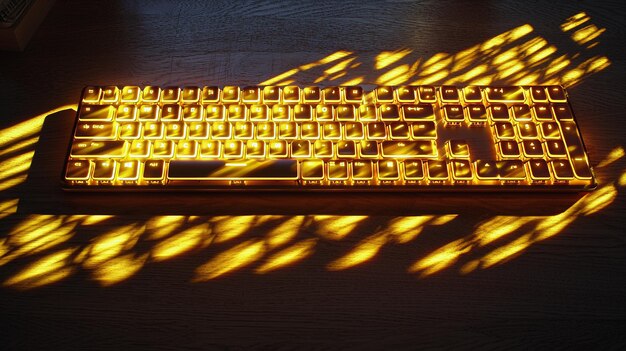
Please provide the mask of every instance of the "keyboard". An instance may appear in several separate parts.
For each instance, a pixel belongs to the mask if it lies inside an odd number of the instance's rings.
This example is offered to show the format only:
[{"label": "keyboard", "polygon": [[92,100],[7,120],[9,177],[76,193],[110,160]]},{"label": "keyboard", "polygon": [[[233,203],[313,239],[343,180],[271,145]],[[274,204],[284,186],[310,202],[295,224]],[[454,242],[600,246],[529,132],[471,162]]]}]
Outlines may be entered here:
[{"label": "keyboard", "polygon": [[565,89],[560,86],[382,86],[367,89],[357,86],[278,86],[224,87],[88,86],[83,90],[62,176],[63,188],[69,190],[309,190],[408,191],[443,190],[458,191],[509,190],[532,191],[585,191],[595,188],[596,183],[581,135]]}]

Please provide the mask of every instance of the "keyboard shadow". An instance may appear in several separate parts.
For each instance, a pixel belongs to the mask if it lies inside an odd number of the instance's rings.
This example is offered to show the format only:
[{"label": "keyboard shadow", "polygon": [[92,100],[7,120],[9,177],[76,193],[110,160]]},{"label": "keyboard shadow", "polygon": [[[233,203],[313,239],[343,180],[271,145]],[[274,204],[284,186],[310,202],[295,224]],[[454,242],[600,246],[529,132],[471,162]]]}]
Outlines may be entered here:
[{"label": "keyboard shadow", "polygon": [[210,192],[101,192],[82,193],[62,191],[60,183],[63,165],[76,113],[70,109],[46,116],[36,147],[26,181],[21,188],[17,212],[22,213],[55,214],[85,214],[182,215],[239,215],[262,214],[291,215],[321,214],[326,215],[401,215],[454,214],[551,215],[563,212],[577,201],[584,194],[574,193],[518,193],[496,192],[491,193],[399,192],[304,192],[300,191],[280,192],[247,191],[243,192],[228,191]]}]

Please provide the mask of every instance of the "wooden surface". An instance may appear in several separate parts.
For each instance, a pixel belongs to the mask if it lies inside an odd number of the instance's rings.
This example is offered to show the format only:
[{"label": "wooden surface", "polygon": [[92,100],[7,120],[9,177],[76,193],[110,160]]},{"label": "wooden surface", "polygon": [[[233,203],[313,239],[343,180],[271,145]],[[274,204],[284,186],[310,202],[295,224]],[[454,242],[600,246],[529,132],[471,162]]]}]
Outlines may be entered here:
[{"label": "wooden surface", "polygon": [[[626,180],[624,7],[617,2],[471,2],[225,2],[110,1],[102,2],[57,1],[24,53],[0,53],[0,343],[3,349],[117,349],[331,348],[354,349],[476,348],[626,348],[626,267],[625,194]],[[461,194],[306,194],[293,193],[119,194],[71,194],[60,191],[58,183],[73,116],[67,105],[75,104],[84,84],[180,85],[286,83],[330,85],[358,82],[362,85],[420,83],[515,83],[526,77],[536,83],[560,83],[567,86],[600,186],[587,195]],[[567,19],[580,13],[581,23],[567,27]]]}]

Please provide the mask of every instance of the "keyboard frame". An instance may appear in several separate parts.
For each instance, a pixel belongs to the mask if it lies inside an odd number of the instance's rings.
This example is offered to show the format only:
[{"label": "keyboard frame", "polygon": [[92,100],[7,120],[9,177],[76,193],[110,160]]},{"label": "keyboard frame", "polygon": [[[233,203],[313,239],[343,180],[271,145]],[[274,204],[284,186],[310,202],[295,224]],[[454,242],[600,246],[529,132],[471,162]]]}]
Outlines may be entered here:
[{"label": "keyboard frame", "polygon": [[[572,193],[589,192],[595,190],[598,185],[597,180],[577,119],[566,89],[562,86],[571,113],[586,156],[588,161],[591,174],[591,182],[588,186],[564,184],[544,184],[520,185],[513,182],[501,184],[440,184],[368,185],[347,185],[343,184],[315,185],[291,184],[282,185],[270,184],[272,181],[257,185],[238,185],[230,180],[219,181],[193,180],[170,180],[165,184],[156,184],[138,185],[134,184],[114,185],[101,184],[97,185],[90,185],[72,184],[64,178],[66,171],[83,101],[83,97],[88,86],[84,86],[81,92],[81,98],[76,113],[61,173],[61,188],[68,192],[103,192],[107,193],[116,192],[202,192],[225,192],[229,191],[244,192],[256,191],[261,192],[297,192],[301,191],[322,192],[338,191],[343,192],[393,192],[410,192],[414,193],[427,192],[462,193],[466,192],[475,193],[485,192],[489,193],[501,191],[512,193]],[[497,86],[473,85],[482,89],[489,87],[495,88],[512,86],[508,85]],[[459,89],[467,85],[451,85]],[[519,85],[524,87],[549,85]],[[395,89],[399,86],[388,86]],[[115,85],[119,88],[121,94],[121,86]],[[261,89],[266,86],[258,85]],[[395,160],[403,162],[401,158]],[[322,88],[326,86],[316,85]],[[470,160],[472,164],[476,160]],[[96,85],[102,87],[106,85]],[[438,98],[437,103],[441,102]]]}]

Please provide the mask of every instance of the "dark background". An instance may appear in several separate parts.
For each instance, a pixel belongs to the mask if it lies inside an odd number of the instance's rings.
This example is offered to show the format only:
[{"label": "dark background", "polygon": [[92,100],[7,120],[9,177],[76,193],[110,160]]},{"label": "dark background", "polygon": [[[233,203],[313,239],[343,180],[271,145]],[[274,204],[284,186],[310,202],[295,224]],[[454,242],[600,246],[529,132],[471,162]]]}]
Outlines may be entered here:
[{"label": "dark background", "polygon": [[[626,264],[624,188],[626,184],[625,129],[625,8],[619,1],[389,1],[385,2],[279,1],[255,2],[79,1],[57,1],[24,52],[0,52],[0,344],[6,349],[161,349],[286,348],[411,349],[449,346],[455,348],[626,348]],[[170,194],[69,194],[59,191],[58,181],[74,115],[68,110],[45,117],[52,110],[77,102],[84,85],[254,85],[292,71],[271,83],[334,85],[356,82],[366,86],[381,84],[465,84],[477,79],[495,84],[513,84],[528,76],[534,84],[561,83],[567,87],[600,187],[586,196],[510,194]],[[562,27],[568,18],[584,12],[586,21],[566,31]],[[376,58],[393,51],[401,57],[383,68]],[[283,267],[276,266],[288,257],[299,259]],[[341,58],[327,62],[322,60],[337,51]]]}]

